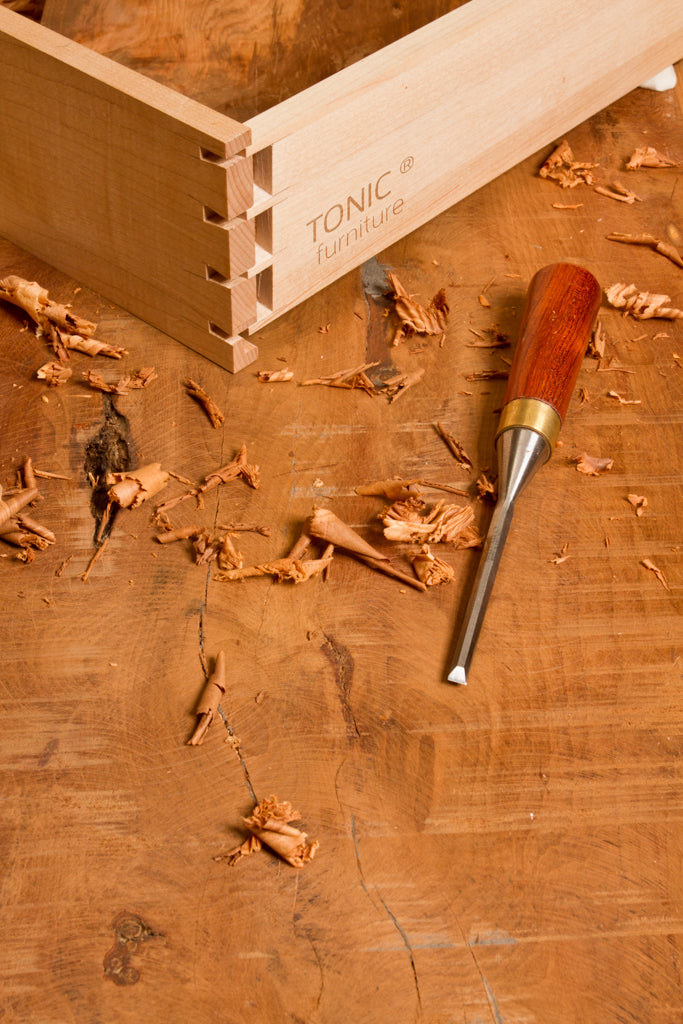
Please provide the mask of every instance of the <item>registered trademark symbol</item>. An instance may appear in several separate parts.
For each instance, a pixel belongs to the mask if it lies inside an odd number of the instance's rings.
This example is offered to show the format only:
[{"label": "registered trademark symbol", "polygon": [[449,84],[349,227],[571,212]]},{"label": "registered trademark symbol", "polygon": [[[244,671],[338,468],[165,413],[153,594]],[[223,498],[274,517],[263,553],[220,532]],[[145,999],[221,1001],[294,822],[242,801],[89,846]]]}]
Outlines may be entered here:
[{"label": "registered trademark symbol", "polygon": [[410,171],[414,165],[414,159],[411,155],[403,160],[400,166],[400,173],[404,174]]}]

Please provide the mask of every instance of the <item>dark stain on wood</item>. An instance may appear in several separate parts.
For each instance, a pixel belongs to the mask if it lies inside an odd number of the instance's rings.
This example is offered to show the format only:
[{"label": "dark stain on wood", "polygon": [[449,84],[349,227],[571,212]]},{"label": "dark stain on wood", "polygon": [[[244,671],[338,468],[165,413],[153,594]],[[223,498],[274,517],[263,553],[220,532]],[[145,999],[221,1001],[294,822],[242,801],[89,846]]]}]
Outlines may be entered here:
[{"label": "dark stain on wood", "polygon": [[91,510],[95,523],[95,537],[98,542],[103,541],[110,533],[116,517],[116,508],[112,508],[110,517],[100,535],[100,525],[108,505],[107,486],[106,481],[108,473],[123,472],[130,468],[130,436],[128,420],[116,409],[112,395],[104,393],[103,398],[104,421],[101,427],[85,446],[85,454],[83,467],[87,478],[92,488],[91,503]]},{"label": "dark stain on wood", "polygon": [[325,640],[320,648],[332,666],[339,696],[341,708],[345,723],[348,736],[353,739],[360,739],[360,732],[350,702],[350,695],[353,678],[354,662],[351,653],[347,647],[328,634],[324,634]]}]

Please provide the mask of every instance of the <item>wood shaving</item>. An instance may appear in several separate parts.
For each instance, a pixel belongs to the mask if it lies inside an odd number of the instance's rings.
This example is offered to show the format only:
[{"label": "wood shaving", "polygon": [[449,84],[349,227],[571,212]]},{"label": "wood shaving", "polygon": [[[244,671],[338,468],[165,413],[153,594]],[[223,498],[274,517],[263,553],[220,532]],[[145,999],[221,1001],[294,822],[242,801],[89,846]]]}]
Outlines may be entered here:
[{"label": "wood shaving", "polygon": [[406,390],[420,381],[424,375],[425,371],[423,367],[410,372],[398,374],[385,380],[381,389],[391,403],[397,400]]},{"label": "wood shaving", "polygon": [[630,405],[641,404],[641,400],[637,399],[629,399],[625,398],[620,394],[612,389],[607,392],[608,397],[613,398],[623,405]]},{"label": "wood shaving", "polygon": [[582,183],[590,185],[594,183],[594,178],[590,171],[599,165],[575,160],[574,155],[566,139],[565,138],[556,148],[545,161],[538,172],[540,177],[555,181],[563,188],[574,188]]},{"label": "wood shaving", "polygon": [[563,204],[556,202],[552,204],[553,209],[568,210],[575,210],[583,207],[584,203],[570,204]]},{"label": "wood shaving", "polygon": [[328,542],[320,558],[304,558],[311,544],[311,536],[304,531],[290,552],[288,556],[261,564],[244,567],[240,566],[229,568],[213,578],[221,583],[271,575],[277,581],[304,582],[318,575],[325,574],[329,568],[334,554],[334,545]]},{"label": "wood shaving", "polygon": [[34,487],[30,488],[25,488],[15,493],[6,499],[2,497],[0,491],[0,524],[8,522],[13,517],[38,497],[39,493],[37,488]]},{"label": "wood shaving", "polygon": [[484,333],[492,335],[490,339],[487,339],[470,327],[470,331],[479,339],[477,341],[468,343],[467,347],[472,348],[481,348],[488,349],[505,348],[510,346],[509,336],[501,332],[495,326],[490,328],[486,328]]},{"label": "wood shaving", "polygon": [[507,379],[509,375],[509,371],[497,370],[482,370],[466,375],[466,380],[470,382]]},{"label": "wood shaving", "polygon": [[651,168],[676,167],[678,163],[672,160],[652,147],[643,147],[635,150],[625,166],[629,170],[635,170],[642,167]]},{"label": "wood shaving", "polygon": [[339,371],[329,376],[310,379],[301,382],[301,386],[321,385],[326,386],[362,390],[371,395],[375,394],[375,387],[372,382],[367,376],[366,371],[371,368],[378,366],[379,362],[371,362],[346,370]]},{"label": "wood shaving", "polygon": [[72,375],[72,369],[57,361],[49,361],[41,366],[36,372],[36,378],[43,380],[50,386],[59,386],[68,382]]},{"label": "wood shaving", "polygon": [[624,309],[624,314],[639,320],[654,318],[675,319],[683,319],[683,310],[673,307],[670,296],[638,290],[635,284],[627,284],[619,282],[604,290],[608,301],[614,308]]},{"label": "wood shaving", "polygon": [[204,687],[195,711],[198,718],[195,729],[188,741],[188,745],[196,746],[201,745],[212,722],[219,708],[220,702],[226,691],[225,655],[221,649],[216,658],[213,672],[208,679]]},{"label": "wood shaving", "polygon": [[120,395],[128,395],[130,391],[146,388],[157,376],[153,367],[144,367],[132,374],[121,378],[116,382],[106,383],[100,374],[93,370],[82,371],[82,376],[91,388],[104,392]]},{"label": "wood shaving", "polygon": [[301,814],[293,809],[289,802],[279,802],[275,796],[270,796],[256,805],[251,815],[243,820],[246,827],[251,833],[250,837],[237,848],[226,855],[229,865],[233,866],[250,854],[259,850],[265,845],[294,868],[302,868],[314,857],[319,847],[318,840],[309,843],[307,834],[290,823],[301,820]]},{"label": "wood shaving", "polygon": [[10,275],[0,281],[0,298],[20,308],[30,316],[41,333],[47,337],[60,359],[68,358],[69,339],[74,335],[88,336],[93,334],[96,328],[95,324],[73,314],[67,306],[50,300],[48,292],[36,282],[32,282],[15,275]]},{"label": "wood shaving", "polygon": [[144,501],[164,488],[167,484],[169,477],[169,473],[161,469],[160,463],[153,463],[141,467],[137,469],[119,473],[109,473],[106,478],[109,502],[114,503],[123,508],[136,508]]},{"label": "wood shaving", "polygon": [[213,427],[217,428],[223,424],[224,420],[224,416],[211,396],[196,382],[190,378],[187,378],[185,385],[187,392],[192,398],[196,399],[203,408]]},{"label": "wood shaving", "polygon": [[86,583],[94,566],[103,555],[110,538],[107,536],[95,549],[85,570],[79,576],[82,582]]},{"label": "wood shaving", "polygon": [[463,445],[444,427],[442,423],[437,421],[436,426],[437,432],[449,449],[459,465],[465,470],[469,472],[473,465],[472,461],[465,451]]},{"label": "wood shaving", "polygon": [[576,463],[576,469],[583,474],[589,476],[598,476],[612,469],[614,464],[612,458],[606,458],[591,456],[584,452],[569,460]]},{"label": "wood shaving", "polygon": [[634,508],[636,516],[641,517],[644,513],[644,511],[648,504],[646,496],[629,493],[626,498],[626,499],[631,505]]},{"label": "wood shaving", "polygon": [[570,556],[567,554],[569,543],[565,543],[558,554],[551,559],[551,563],[557,565],[561,564],[567,560]]},{"label": "wood shaving", "polygon": [[293,371],[286,369],[268,371],[262,370],[257,373],[257,377],[260,382],[284,382],[292,380],[294,375]]},{"label": "wood shaving", "polygon": [[445,331],[448,321],[449,307],[445,291],[441,289],[434,297],[428,307],[421,305],[408,293],[395,274],[388,272],[388,277],[391,288],[388,296],[394,304],[394,310],[400,322],[392,341],[392,345],[397,345],[406,338],[416,334],[433,335],[442,335]]},{"label": "wood shaving", "polygon": [[422,513],[425,506],[424,500],[418,497],[411,497],[386,508],[378,515],[383,524],[385,538],[390,541],[432,543],[451,543],[456,545],[461,533],[473,524],[474,512],[470,506],[460,506],[445,503],[443,499],[436,503],[428,513]]},{"label": "wood shaving", "polygon": [[421,590],[425,590],[425,586],[420,581],[396,568],[388,557],[374,548],[329,509],[316,507],[307,522],[307,531],[310,535],[326,541],[354,555],[370,567]]},{"label": "wood shaving", "polygon": [[618,232],[611,232],[606,237],[610,240],[626,244],[646,246],[659,253],[669,259],[677,265],[683,268],[683,258],[676,248],[670,243],[663,241],[648,233],[634,234],[630,234]]},{"label": "wood shaving", "polygon": [[602,359],[604,358],[607,339],[607,335],[602,324],[601,320],[597,319],[596,323],[589,342],[587,350],[587,355],[593,358]]},{"label": "wood shaving", "polygon": [[476,482],[478,496],[478,500],[487,501],[494,503],[497,501],[497,488],[494,482],[489,479],[485,470],[480,475]]},{"label": "wood shaving", "polygon": [[260,469],[258,465],[247,463],[247,445],[243,444],[234,459],[225,466],[208,474],[201,485],[192,488],[180,496],[170,499],[158,506],[155,511],[155,523],[159,521],[168,511],[187,499],[194,497],[201,508],[204,494],[222,484],[241,477],[252,489],[258,489],[260,485]]},{"label": "wood shaving", "polygon": [[425,544],[411,559],[414,570],[418,579],[428,587],[450,582],[454,579],[455,573],[453,569],[447,562],[431,553],[429,546]]},{"label": "wood shaving", "polygon": [[646,558],[641,560],[640,564],[654,574],[662,585],[668,592],[671,588],[665,575],[662,570],[657,567],[651,560]]},{"label": "wood shaving", "polygon": [[370,484],[357,486],[355,490],[358,495],[365,496],[378,496],[383,497],[390,501],[402,500],[415,494],[415,485],[419,483],[419,480],[409,480],[391,479],[389,480],[377,481]]},{"label": "wood shaving", "polygon": [[595,192],[608,198],[628,204],[632,204],[641,199],[633,191],[627,188],[617,181],[613,181],[609,186],[599,185],[594,188]]}]

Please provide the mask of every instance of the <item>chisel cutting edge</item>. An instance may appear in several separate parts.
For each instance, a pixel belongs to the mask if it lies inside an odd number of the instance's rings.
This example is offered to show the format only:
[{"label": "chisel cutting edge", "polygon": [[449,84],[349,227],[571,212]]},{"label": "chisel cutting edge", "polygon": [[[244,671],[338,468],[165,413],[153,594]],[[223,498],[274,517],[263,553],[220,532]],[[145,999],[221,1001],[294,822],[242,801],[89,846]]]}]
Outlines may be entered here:
[{"label": "chisel cutting edge", "polygon": [[498,465],[498,497],[468,604],[458,637],[448,682],[466,684],[469,669],[513,515],[515,500],[535,473],[549,458],[555,445],[590,337],[601,301],[600,285],[588,271],[578,266],[560,263],[545,267],[534,275],[528,291],[495,442]]}]

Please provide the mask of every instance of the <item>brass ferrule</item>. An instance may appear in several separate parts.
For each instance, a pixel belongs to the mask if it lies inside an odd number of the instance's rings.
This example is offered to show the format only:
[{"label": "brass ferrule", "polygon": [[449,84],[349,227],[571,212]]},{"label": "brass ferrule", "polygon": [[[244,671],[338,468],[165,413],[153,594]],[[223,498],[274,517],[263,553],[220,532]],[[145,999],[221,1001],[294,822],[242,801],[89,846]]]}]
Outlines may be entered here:
[{"label": "brass ferrule", "polygon": [[504,431],[512,427],[527,427],[539,433],[549,443],[551,453],[557,441],[561,425],[560,417],[554,408],[546,402],[539,399],[521,397],[510,401],[503,407],[497,431],[496,438]]}]

